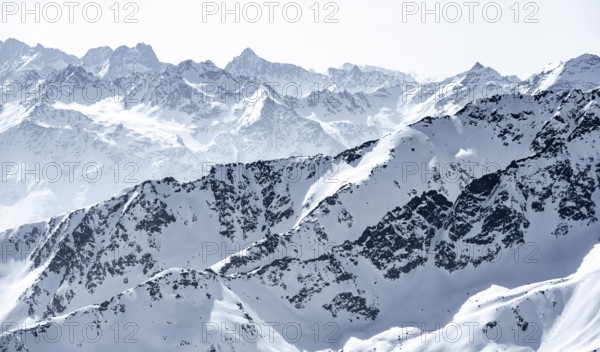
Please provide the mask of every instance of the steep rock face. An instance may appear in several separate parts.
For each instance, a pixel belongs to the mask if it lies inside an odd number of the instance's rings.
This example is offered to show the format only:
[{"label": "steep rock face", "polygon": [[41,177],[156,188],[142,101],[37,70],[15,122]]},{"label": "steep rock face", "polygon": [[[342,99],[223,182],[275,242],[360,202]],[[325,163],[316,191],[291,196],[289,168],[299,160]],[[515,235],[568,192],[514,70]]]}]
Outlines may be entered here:
[{"label": "steep rock face", "polygon": [[359,254],[369,259],[380,270],[386,270],[384,277],[391,279],[398,279],[401,274],[411,272],[416,266],[423,265],[427,260],[427,252],[432,246],[432,240],[435,236],[436,232],[442,228],[446,216],[452,204],[442,195],[434,191],[430,191],[414,198],[401,208],[397,208],[387,213],[376,226],[366,228],[360,238],[353,243],[353,247],[359,248]]},{"label": "steep rock face", "polygon": [[[17,232],[8,232],[6,238],[16,249],[24,246],[33,250],[30,254],[33,267],[47,270],[22,296],[28,316],[54,316],[82,305],[81,300],[102,299],[115,287],[128,288],[129,283],[176,266],[205,268],[222,259],[226,253],[236,253],[242,249],[241,244],[250,244],[282,228],[289,228],[297,220],[301,204],[292,202],[291,195],[306,191],[323,167],[317,161],[294,159],[284,162],[259,162],[247,165],[237,164],[213,168],[207,177],[197,182],[181,184],[171,178],[162,181],[146,182],[124,194],[100,205],[51,220],[47,226],[32,229],[32,235],[20,240]],[[191,242],[185,255],[176,256],[178,243]],[[68,288],[79,284],[85,291],[83,296]],[[172,236],[163,237],[164,233],[172,231]],[[33,251],[34,243],[40,246]],[[287,184],[292,178],[296,182]]]}]

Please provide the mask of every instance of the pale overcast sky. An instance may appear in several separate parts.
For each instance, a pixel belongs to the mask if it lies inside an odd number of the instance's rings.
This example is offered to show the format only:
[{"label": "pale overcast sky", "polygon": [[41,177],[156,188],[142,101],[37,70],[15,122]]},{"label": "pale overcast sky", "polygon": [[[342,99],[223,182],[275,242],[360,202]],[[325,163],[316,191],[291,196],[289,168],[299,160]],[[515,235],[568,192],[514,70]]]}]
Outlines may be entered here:
[{"label": "pale overcast sky", "polygon": [[[264,0],[239,2],[240,18],[237,24],[234,14],[227,15],[223,24],[221,1],[148,0],[133,2],[126,0],[71,1],[79,5],[64,5],[62,0],[50,5],[48,1],[40,2],[41,23],[35,23],[35,14],[26,15],[24,24],[21,17],[24,13],[20,1],[2,1],[0,29],[0,41],[13,37],[32,45],[40,43],[81,57],[88,48],[104,45],[115,47],[124,44],[130,46],[143,42],[152,45],[161,61],[175,63],[188,59],[198,61],[211,60],[222,67],[245,48],[250,47],[261,56],[272,61],[293,63],[322,72],[328,67],[338,67],[345,62],[375,65],[408,72],[439,76],[452,75],[470,68],[476,61],[496,69],[503,74],[515,74],[523,78],[541,69],[549,62],[568,59],[584,53],[600,54],[600,0],[539,0],[535,2],[510,0],[484,1],[425,1],[426,8],[433,11],[422,20],[422,1],[364,0],[308,0],[284,1]],[[89,21],[98,18],[97,23],[88,23],[82,14],[85,4]],[[226,8],[235,10],[236,1],[226,0]],[[35,1],[27,0],[27,8],[35,10]],[[128,14],[138,11],[128,18],[139,23],[124,23]],[[96,6],[102,9],[102,16],[96,16]],[[74,23],[68,23],[71,8]],[[257,8],[263,13],[257,21]],[[296,15],[297,7],[302,10],[301,16]],[[58,19],[57,7],[63,15]],[[441,16],[436,24],[436,12]],[[120,11],[115,19],[117,6]]]}]

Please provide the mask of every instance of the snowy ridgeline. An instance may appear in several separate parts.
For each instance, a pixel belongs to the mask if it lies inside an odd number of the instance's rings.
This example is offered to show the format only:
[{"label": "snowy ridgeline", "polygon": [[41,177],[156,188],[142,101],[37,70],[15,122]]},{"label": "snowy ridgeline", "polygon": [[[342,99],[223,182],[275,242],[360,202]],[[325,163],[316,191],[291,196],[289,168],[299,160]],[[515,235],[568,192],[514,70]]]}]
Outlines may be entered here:
[{"label": "snowy ridgeline", "polygon": [[[163,120],[164,106],[150,103],[132,108],[113,105],[120,113],[112,114],[109,106],[78,104],[78,111],[52,106],[8,103],[3,110],[2,144],[21,158],[80,161],[102,158],[102,165],[139,158],[148,169],[139,171],[138,178],[187,175],[191,180],[168,178],[137,183],[105,202],[0,233],[3,251],[0,266],[0,317],[5,333],[0,336],[0,348],[7,351],[148,350],[183,351],[283,351],[320,350],[369,351],[592,350],[600,345],[598,326],[598,260],[600,185],[600,89],[575,89],[507,94],[476,100],[449,115],[422,118],[378,139],[337,153],[210,166],[198,177],[186,173],[195,162],[190,140],[183,136],[171,146],[153,144],[153,139],[166,143],[169,132],[199,119],[191,114],[175,115],[168,123]],[[60,185],[63,193],[103,192],[105,185],[98,181],[96,188],[85,183]],[[229,116],[233,125],[254,126],[264,120],[262,113]],[[289,100],[265,99],[262,106],[279,117]],[[550,75],[545,70],[536,82],[548,82]],[[12,178],[23,193],[34,192]],[[110,119],[123,119],[109,132]],[[293,135],[295,126],[287,123],[285,132]],[[310,139],[315,148],[326,139]],[[255,139],[261,149],[268,140]],[[306,121],[300,114],[289,121]],[[552,80],[565,82],[558,73]],[[232,144],[243,138],[241,131]]]},{"label": "snowy ridgeline", "polygon": [[[211,62],[184,61],[176,65],[161,63],[150,46],[141,43],[134,47],[96,48],[79,58],[40,45],[32,47],[13,39],[0,42],[0,79],[3,83],[0,100],[0,214],[0,231],[98,203],[145,180],[174,177],[181,182],[197,180],[207,174],[215,163],[244,162],[323,154],[333,156],[368,141],[376,140],[426,116],[453,115],[469,103],[496,95],[537,94],[544,90],[560,92],[576,89],[589,90],[600,85],[600,58],[588,54],[546,68],[522,82],[516,76],[503,76],[493,69],[477,63],[467,71],[438,82],[418,82],[408,74],[376,67],[347,64],[320,74],[294,65],[268,62],[247,48],[222,70]],[[473,152],[465,146],[462,157]]]}]

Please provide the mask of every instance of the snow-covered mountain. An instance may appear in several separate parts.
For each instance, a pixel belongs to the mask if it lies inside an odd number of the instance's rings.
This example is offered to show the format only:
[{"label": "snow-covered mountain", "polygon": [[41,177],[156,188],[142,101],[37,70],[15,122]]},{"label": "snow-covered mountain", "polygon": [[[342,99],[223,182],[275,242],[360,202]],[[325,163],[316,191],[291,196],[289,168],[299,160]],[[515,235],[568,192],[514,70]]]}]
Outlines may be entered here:
[{"label": "snow-covered mountain", "polygon": [[93,48],[82,58],[10,39],[0,43],[0,79],[7,84],[0,103],[0,297],[0,351],[153,350],[184,351],[367,351],[595,350],[600,346],[597,302],[600,160],[596,147],[600,138],[600,58],[588,54],[545,69],[522,82],[478,63],[465,72],[438,82],[420,83],[402,72],[349,64],[320,74],[294,65],[268,62],[248,48],[223,69],[210,62],[161,63],[149,45]]},{"label": "snow-covered mountain", "polygon": [[[343,350],[353,352],[375,349],[379,351],[462,351],[477,350],[481,351],[504,350],[569,351],[593,351],[597,349],[600,336],[597,327],[600,322],[598,312],[599,277],[600,267],[598,260],[600,253],[600,247],[596,244],[591,251],[587,254],[576,272],[568,276],[511,288],[494,285],[485,290],[470,296],[453,317],[451,322],[428,326],[414,322],[393,328],[367,339],[350,339],[344,346]],[[517,345],[526,345],[524,349]]]},{"label": "snow-covered mountain", "polygon": [[302,97],[307,95],[311,92],[323,89],[327,82],[324,76],[320,74],[292,64],[270,62],[260,57],[251,48],[245,48],[242,53],[225,66],[225,70],[236,76],[249,78],[256,81],[261,84],[267,84],[277,90],[280,95],[291,95],[297,97]]},{"label": "snow-covered mountain", "polygon": [[50,48],[46,48],[39,44],[34,47],[30,47],[26,44],[15,39],[10,38],[0,45],[0,81],[3,82],[8,79],[13,79],[20,73],[27,71],[34,71],[41,76],[47,75],[54,70],[65,68],[68,64],[76,64],[80,61],[77,57],[66,54],[59,50]]},{"label": "snow-covered mountain", "polygon": [[135,73],[158,72],[165,68],[166,64],[160,62],[151,46],[141,43],[133,47],[121,46],[114,50],[109,47],[100,47],[91,49],[81,58],[80,65],[88,71],[101,78],[114,79],[122,77],[126,77]]},{"label": "snow-covered mountain", "polygon": [[102,46],[104,47],[93,48],[87,51],[85,55],[81,59],[81,66],[93,74],[100,77],[104,77],[108,71],[108,69],[110,66],[110,59],[114,52],[112,48],[106,46]]},{"label": "snow-covered mountain", "polygon": [[550,64],[539,73],[534,75],[523,82],[522,90],[527,93],[534,94],[544,90],[563,91],[574,89],[593,89],[600,86],[600,56],[589,54],[585,54],[563,63],[563,62],[554,63]]},{"label": "snow-covered mountain", "polygon": [[403,108],[406,113],[420,117],[446,115],[455,113],[468,103],[481,98],[488,98],[494,95],[508,94],[517,91],[515,86],[520,80],[515,76],[503,76],[491,67],[487,67],[478,62],[468,70],[452,77],[447,78],[439,82],[432,82],[421,84],[407,85],[402,94],[402,99],[407,103]]},{"label": "snow-covered mountain", "polygon": [[[7,84],[3,92],[0,127],[1,161],[19,164],[12,181],[4,184],[0,209],[10,216],[0,217],[0,230],[43,219],[61,213],[97,203],[131,185],[123,183],[125,173],[135,180],[153,179],[172,176],[183,182],[200,177],[203,166],[218,162],[249,162],[303,155],[335,155],[345,150],[393,132],[405,125],[429,116],[452,114],[475,99],[513,91],[513,85],[519,84],[514,77],[502,76],[492,69],[478,64],[470,70],[437,83],[420,84],[404,73],[368,66],[358,67],[350,64],[319,74],[294,65],[273,63],[259,57],[249,48],[222,70],[211,62],[196,63],[188,60],[176,65],[161,63],[148,45],[140,44],[131,48],[123,46],[115,50],[105,47],[92,49],[81,59],[39,45],[33,48],[12,38],[0,45],[0,71]],[[39,175],[49,163],[59,163],[63,176],[59,182],[20,177],[24,170],[39,167]],[[94,185],[86,181],[81,170],[71,171],[63,166],[74,162],[103,168],[103,179]],[[299,97],[291,86],[285,91],[279,83],[297,82],[301,86],[319,82],[323,84],[305,90],[309,95]],[[76,116],[74,125],[63,125],[51,121],[57,116]],[[594,72],[598,65],[592,58],[586,60],[581,72]],[[66,190],[79,189],[76,196]],[[110,167],[122,169],[118,174]],[[591,85],[584,82],[582,89]],[[572,84],[577,87],[581,79]]]},{"label": "snow-covered mountain", "polygon": [[327,77],[330,82],[334,82],[338,90],[346,90],[355,93],[357,92],[372,93],[379,89],[411,83],[418,82],[408,74],[402,72],[390,70],[372,66],[359,66],[346,63],[341,69],[329,68],[327,72]]},{"label": "snow-covered mountain", "polygon": [[237,76],[251,78],[261,83],[269,84],[282,95],[289,95],[297,98],[306,96],[324,90],[330,90],[336,92],[348,91],[354,93],[371,93],[381,88],[385,88],[416,81],[409,75],[401,72],[370,66],[359,67],[351,64],[344,64],[340,69],[329,68],[324,75],[292,64],[270,62],[260,57],[252,50],[248,48],[226,65],[225,70]]},{"label": "snow-covered mountain", "polygon": [[[160,63],[153,50],[149,45],[143,44],[141,43],[132,48],[121,46],[112,53],[108,61],[108,66],[106,69],[106,76],[109,78],[115,78],[124,77],[134,73],[159,72],[164,66],[164,64]],[[97,74],[101,75],[105,73],[102,71]]]},{"label": "snow-covered mountain", "polygon": [[[596,286],[600,165],[596,145],[600,139],[600,89],[588,91],[542,92],[535,95],[505,94],[471,102],[451,116],[430,117],[334,156],[323,155],[214,166],[206,176],[186,183],[170,178],[142,183],[105,202],[0,234],[6,255],[0,266],[1,321],[13,324],[0,338],[0,346],[7,351],[85,350],[128,349],[234,351],[395,350],[556,350],[556,346],[588,350],[600,345],[600,335],[592,328],[598,319],[595,296]],[[462,329],[459,339],[453,334],[457,325]]]},{"label": "snow-covered mountain", "polygon": [[102,77],[113,79],[130,75],[134,73],[157,72],[164,68],[166,64],[160,63],[153,50],[149,45],[139,44],[132,48],[122,46],[113,51],[110,47],[91,48],[81,59],[63,52],[57,49],[47,48],[39,44],[33,47],[12,38],[0,44],[0,81],[10,80],[20,82],[18,78],[19,74],[25,71],[34,71],[41,77],[49,76],[53,71],[61,70],[70,65],[81,66],[93,74]]}]

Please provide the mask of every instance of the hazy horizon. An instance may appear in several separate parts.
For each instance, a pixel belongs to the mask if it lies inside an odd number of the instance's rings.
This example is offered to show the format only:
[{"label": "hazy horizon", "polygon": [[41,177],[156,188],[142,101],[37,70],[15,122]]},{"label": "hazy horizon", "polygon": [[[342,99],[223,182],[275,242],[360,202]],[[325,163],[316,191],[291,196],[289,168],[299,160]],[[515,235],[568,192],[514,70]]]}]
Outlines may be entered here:
[{"label": "hazy horizon", "polygon": [[[594,18],[600,8],[600,3],[587,0],[578,0],[568,3],[552,0],[538,3],[509,0],[476,2],[469,8],[464,3],[427,1],[422,8],[420,2],[393,2],[378,0],[369,3],[352,0],[341,2],[273,2],[272,10],[261,3],[226,1],[223,9],[220,2],[189,3],[179,0],[166,3],[152,0],[141,3],[125,2],[121,3],[105,2],[83,2],[70,13],[62,4],[60,9],[45,4],[36,9],[35,1],[27,0],[23,9],[20,2],[2,3],[2,40],[12,37],[31,45],[39,43],[81,57],[88,49],[101,46],[117,47],[121,45],[133,46],[141,42],[151,45],[162,62],[176,63],[190,59],[196,61],[210,60],[222,68],[246,47],[250,47],[260,56],[270,61],[288,63],[323,72],[330,67],[338,67],[347,62],[358,65],[372,65],[427,77],[446,77],[465,71],[477,62],[495,69],[503,75],[516,75],[523,80],[552,62],[565,61],[585,53],[600,54],[600,42],[587,39],[594,33],[600,33],[600,23]],[[85,18],[82,9],[86,7],[87,15],[92,18],[97,7],[102,11],[95,24]],[[302,12],[299,16],[293,17],[297,8]],[[119,12],[110,5],[119,4]],[[34,14],[25,11],[38,12],[39,18]]]}]

